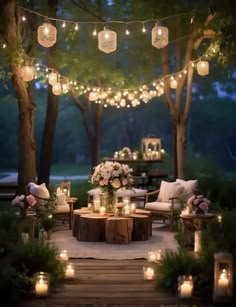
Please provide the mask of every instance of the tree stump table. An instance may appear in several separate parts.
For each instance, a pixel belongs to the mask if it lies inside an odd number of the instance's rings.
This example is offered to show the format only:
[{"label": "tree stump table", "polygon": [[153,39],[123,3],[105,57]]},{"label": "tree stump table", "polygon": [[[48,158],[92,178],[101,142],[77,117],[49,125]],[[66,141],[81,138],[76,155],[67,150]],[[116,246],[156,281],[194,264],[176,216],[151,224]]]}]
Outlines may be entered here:
[{"label": "tree stump table", "polygon": [[152,215],[150,211],[143,209],[141,209],[137,208],[135,212],[135,214],[139,214],[143,215],[148,216],[149,224],[149,236],[152,236]]},{"label": "tree stump table", "polygon": [[94,213],[89,213],[91,214],[81,214],[79,220],[79,232],[77,238],[79,241],[96,242],[100,242],[105,241],[105,222],[108,216],[106,215],[102,215]]},{"label": "tree stump table", "polygon": [[149,239],[150,235],[150,224],[148,216],[139,214],[133,214],[130,216],[133,220],[133,223],[132,238],[133,241],[144,241]]},{"label": "tree stump table", "polygon": [[80,209],[73,210],[73,218],[72,229],[72,233],[73,237],[74,237],[78,238],[79,230],[79,223],[80,215],[83,214],[88,214],[93,212],[87,208],[82,208]]},{"label": "tree stump table", "polygon": [[107,218],[105,225],[106,242],[110,244],[126,244],[130,242],[132,238],[133,220],[132,218],[112,216],[114,217],[111,217]]}]

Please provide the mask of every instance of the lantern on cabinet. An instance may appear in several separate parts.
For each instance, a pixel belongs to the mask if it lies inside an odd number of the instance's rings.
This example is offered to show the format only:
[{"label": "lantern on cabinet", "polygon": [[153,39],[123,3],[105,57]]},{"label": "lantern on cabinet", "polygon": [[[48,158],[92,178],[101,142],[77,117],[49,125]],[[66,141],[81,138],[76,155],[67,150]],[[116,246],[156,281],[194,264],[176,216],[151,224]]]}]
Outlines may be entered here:
[{"label": "lantern on cabinet", "polygon": [[161,139],[159,138],[143,138],[142,141],[142,146],[143,156],[145,160],[161,159],[160,158],[161,152]]},{"label": "lantern on cabinet", "polygon": [[37,31],[38,33],[38,40],[39,44],[45,47],[49,47],[53,46],[56,42],[57,36],[57,28],[52,25],[48,23],[44,23],[43,25],[39,26]]},{"label": "lantern on cabinet", "polygon": [[214,254],[214,286],[213,299],[215,303],[226,303],[231,301],[232,299],[233,287],[233,259],[231,253],[222,252]]},{"label": "lantern on cabinet", "polygon": [[37,272],[35,278],[35,295],[39,297],[43,297],[48,295],[49,293],[49,278],[47,273],[43,272]]},{"label": "lantern on cabinet", "polygon": [[183,299],[190,299],[192,297],[193,287],[193,279],[191,275],[182,275],[178,277],[178,293],[180,298]]},{"label": "lantern on cabinet", "polygon": [[116,50],[117,48],[117,36],[116,32],[107,29],[103,29],[105,30],[99,32],[98,35],[98,49],[106,53],[110,53]]},{"label": "lantern on cabinet", "polygon": [[163,48],[168,45],[168,28],[166,27],[161,26],[156,23],[156,24],[152,30],[152,45],[158,49]]},{"label": "lantern on cabinet", "polygon": [[199,61],[197,64],[197,71],[199,75],[204,76],[209,74],[209,62],[205,61]]},{"label": "lantern on cabinet", "polygon": [[64,180],[60,185],[61,193],[64,193],[65,194],[67,198],[69,198],[71,194],[71,182],[66,180]]},{"label": "lantern on cabinet", "polygon": [[34,67],[31,65],[26,65],[22,67],[22,77],[25,82],[28,82],[33,80],[34,76]]}]

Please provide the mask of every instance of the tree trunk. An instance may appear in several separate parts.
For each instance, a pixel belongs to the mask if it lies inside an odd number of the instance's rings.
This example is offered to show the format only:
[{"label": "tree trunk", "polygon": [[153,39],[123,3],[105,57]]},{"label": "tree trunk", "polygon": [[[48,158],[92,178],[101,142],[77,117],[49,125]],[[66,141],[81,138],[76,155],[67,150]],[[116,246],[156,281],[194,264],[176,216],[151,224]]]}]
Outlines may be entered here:
[{"label": "tree trunk", "polygon": [[177,144],[176,142],[177,152],[177,178],[182,179],[184,179],[185,169],[185,154],[186,136],[186,125],[181,119],[176,125],[176,136]]},{"label": "tree trunk", "polygon": [[[41,145],[38,174],[38,182],[39,184],[44,182],[48,188],[50,181],[50,169],[53,153],[53,143],[55,131],[56,123],[58,112],[58,105],[59,97],[52,93],[52,86],[48,85],[47,109],[45,122]],[[57,0],[48,0],[49,12],[50,10],[50,16],[56,17],[57,4]],[[49,65],[51,68],[55,68],[54,58],[56,49],[56,43],[53,47],[49,48],[49,52],[50,58]],[[54,20],[54,25],[56,24]]]},{"label": "tree trunk", "polygon": [[19,159],[18,166],[18,188],[17,193],[25,193],[25,185],[32,181],[35,182],[36,178],[36,169],[35,154],[36,148],[34,136],[34,120],[35,106],[27,90],[27,84],[23,80],[21,74],[22,52],[15,52],[20,48],[21,41],[20,26],[19,19],[17,15],[17,6],[15,0],[9,0],[1,4],[3,13],[3,19],[2,21],[4,25],[3,30],[3,35],[8,45],[9,50],[8,61],[10,69],[13,75],[12,80],[18,103],[19,112],[18,133],[18,149],[19,153],[18,155]]}]

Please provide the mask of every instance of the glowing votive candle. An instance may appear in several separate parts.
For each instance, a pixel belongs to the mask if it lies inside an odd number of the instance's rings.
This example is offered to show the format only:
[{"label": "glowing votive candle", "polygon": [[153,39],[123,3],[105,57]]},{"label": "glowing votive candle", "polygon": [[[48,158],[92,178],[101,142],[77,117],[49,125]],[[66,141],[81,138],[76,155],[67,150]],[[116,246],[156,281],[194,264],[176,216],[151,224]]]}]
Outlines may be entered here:
[{"label": "glowing votive candle", "polygon": [[125,205],[123,208],[123,213],[125,216],[129,216],[130,214],[130,206],[129,205]]},{"label": "glowing votive candle", "polygon": [[44,296],[48,294],[48,283],[46,280],[45,282],[42,276],[36,283],[35,286],[35,292],[37,296]]},{"label": "glowing votive candle", "polygon": [[65,261],[69,260],[68,259],[68,257],[67,250],[64,250],[60,252],[59,256],[60,260]]},{"label": "glowing votive candle", "polygon": [[219,277],[218,282],[218,287],[217,291],[218,295],[223,296],[227,294],[227,289],[229,285],[229,280],[227,276],[227,271],[224,269],[223,269]]},{"label": "glowing votive candle", "polygon": [[130,205],[130,209],[131,213],[135,213],[136,211],[136,204],[135,203],[131,203]]},{"label": "glowing votive candle", "polygon": [[73,264],[69,263],[66,267],[65,272],[65,278],[69,279],[73,279],[75,276],[75,272]]},{"label": "glowing votive candle", "polygon": [[128,197],[123,197],[122,201],[124,205],[129,205],[130,202],[130,198]]},{"label": "glowing votive candle", "polygon": [[106,208],[103,206],[101,206],[99,210],[100,211],[100,215],[105,215],[106,213]]},{"label": "glowing votive candle", "polygon": [[148,261],[151,262],[156,262],[157,259],[156,254],[155,252],[151,251],[148,253]]},{"label": "glowing votive candle", "polygon": [[92,209],[92,203],[88,203],[88,209]]},{"label": "glowing votive candle", "polygon": [[162,259],[162,250],[157,250],[156,253],[156,260],[159,261]]},{"label": "glowing votive candle", "polygon": [[100,198],[94,198],[93,202],[94,208],[95,211],[99,211],[101,205]]},{"label": "glowing votive candle", "polygon": [[223,222],[222,221],[222,217],[223,216],[219,215],[217,217],[219,223]]},{"label": "glowing votive candle", "polygon": [[184,281],[180,287],[180,298],[191,298],[192,294],[192,286],[189,281]]},{"label": "glowing votive candle", "polygon": [[152,280],[154,276],[154,269],[149,267],[145,268],[147,267],[145,267],[143,268],[144,280]]}]

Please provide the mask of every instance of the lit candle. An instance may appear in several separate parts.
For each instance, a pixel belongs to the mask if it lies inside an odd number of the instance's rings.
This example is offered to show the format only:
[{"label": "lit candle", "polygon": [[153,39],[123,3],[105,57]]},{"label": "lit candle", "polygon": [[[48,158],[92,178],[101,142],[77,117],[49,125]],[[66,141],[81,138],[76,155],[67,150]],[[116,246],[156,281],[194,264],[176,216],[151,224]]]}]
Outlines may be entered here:
[{"label": "lit candle", "polygon": [[92,209],[92,203],[88,203],[88,209]]},{"label": "lit candle", "polygon": [[136,211],[136,204],[135,203],[131,203],[130,205],[130,209],[131,213],[135,213]]},{"label": "lit candle", "polygon": [[156,260],[159,261],[161,260],[162,256],[162,250],[157,250],[156,255]]},{"label": "lit candle", "polygon": [[37,296],[44,296],[48,294],[48,282],[44,280],[42,276],[41,276],[37,282],[36,281],[35,288],[35,292]]},{"label": "lit candle", "polygon": [[154,269],[149,267],[145,268],[144,266],[143,270],[144,274],[144,280],[152,280],[154,276]]},{"label": "lit candle", "polygon": [[130,206],[129,205],[125,205],[123,208],[123,212],[124,216],[129,216],[130,214]]},{"label": "lit candle", "polygon": [[148,261],[151,262],[156,262],[157,258],[156,253],[152,251],[151,250],[148,254]]},{"label": "lit candle", "polygon": [[137,160],[137,154],[135,153],[133,153],[132,158],[133,156],[133,160]]},{"label": "lit candle", "polygon": [[223,296],[227,294],[227,289],[229,285],[229,280],[227,276],[227,271],[224,269],[223,269],[218,280],[218,295]]},{"label": "lit candle", "polygon": [[73,279],[75,276],[75,271],[73,265],[74,264],[69,263],[66,267],[65,274],[65,278],[69,279]]},{"label": "lit candle", "polygon": [[105,215],[106,213],[106,208],[103,206],[101,206],[99,210],[100,211],[100,215]]},{"label": "lit candle", "polygon": [[223,222],[222,221],[222,217],[223,216],[219,215],[217,217],[219,223]]},{"label": "lit candle", "polygon": [[68,259],[68,257],[67,250],[65,250],[61,251],[61,253],[59,255],[60,260],[65,261],[69,260]]},{"label": "lit candle", "polygon": [[93,201],[94,209],[95,211],[99,211],[101,203],[100,202],[100,198],[96,198],[96,196]]},{"label": "lit candle", "polygon": [[123,196],[122,201],[124,205],[129,205],[130,199],[129,197],[124,197]]},{"label": "lit candle", "polygon": [[190,282],[188,281],[184,281],[180,287],[180,298],[191,298],[192,294],[192,288],[193,288]]}]

